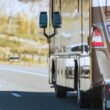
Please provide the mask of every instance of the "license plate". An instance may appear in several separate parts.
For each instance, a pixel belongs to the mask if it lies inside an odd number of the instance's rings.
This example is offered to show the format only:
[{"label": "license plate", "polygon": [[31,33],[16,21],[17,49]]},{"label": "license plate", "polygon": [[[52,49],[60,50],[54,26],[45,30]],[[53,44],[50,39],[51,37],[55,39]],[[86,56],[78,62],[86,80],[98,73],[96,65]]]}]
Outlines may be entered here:
[{"label": "license plate", "polygon": [[110,100],[107,100],[106,103],[106,107],[109,108],[110,108]]}]

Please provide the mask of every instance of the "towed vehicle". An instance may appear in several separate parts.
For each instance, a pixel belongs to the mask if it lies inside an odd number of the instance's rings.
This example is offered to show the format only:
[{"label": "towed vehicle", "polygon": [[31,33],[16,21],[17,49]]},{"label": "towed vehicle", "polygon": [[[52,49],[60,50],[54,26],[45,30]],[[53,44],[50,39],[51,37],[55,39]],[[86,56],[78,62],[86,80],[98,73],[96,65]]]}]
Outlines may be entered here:
[{"label": "towed vehicle", "polygon": [[[49,3],[49,13],[45,12],[41,12],[39,21],[40,19],[39,25],[40,23],[40,28],[43,28],[43,33],[45,37],[46,37],[49,44],[49,83],[53,85],[55,89],[56,97],[60,98],[64,98],[66,95],[67,91],[76,91],[77,93],[77,101],[81,108],[82,107],[102,107],[103,110],[110,110],[110,0],[50,0]],[[73,47],[72,49],[72,45],[74,45]],[[47,30],[45,29],[48,28]],[[86,43],[87,45],[84,44]]]}]

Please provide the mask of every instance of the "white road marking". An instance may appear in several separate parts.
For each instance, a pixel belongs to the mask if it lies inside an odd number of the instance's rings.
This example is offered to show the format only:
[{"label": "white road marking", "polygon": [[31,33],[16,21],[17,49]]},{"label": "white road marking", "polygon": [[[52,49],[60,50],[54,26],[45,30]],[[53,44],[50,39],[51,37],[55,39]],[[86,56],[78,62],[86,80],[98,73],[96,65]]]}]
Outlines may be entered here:
[{"label": "white road marking", "polygon": [[12,93],[10,94],[16,97],[22,97],[20,94],[16,93]]},{"label": "white road marking", "polygon": [[44,77],[48,77],[48,75],[44,74],[38,73],[27,71],[17,69],[7,68],[2,67],[1,69],[0,67],[0,70],[3,70],[13,72],[25,73],[30,74],[36,75]]}]

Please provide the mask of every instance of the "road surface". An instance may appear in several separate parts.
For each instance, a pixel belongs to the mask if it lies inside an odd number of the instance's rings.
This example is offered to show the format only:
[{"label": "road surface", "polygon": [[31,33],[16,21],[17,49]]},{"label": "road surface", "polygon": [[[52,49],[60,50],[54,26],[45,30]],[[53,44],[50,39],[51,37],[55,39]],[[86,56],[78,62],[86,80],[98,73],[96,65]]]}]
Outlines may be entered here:
[{"label": "road surface", "polygon": [[[43,67],[28,67],[13,65],[0,65],[0,110],[84,110],[84,109],[80,109],[78,105],[76,103],[76,97],[70,94],[64,99],[59,99],[55,98],[54,91],[48,84],[48,79],[47,74],[48,76],[47,68]],[[85,109],[87,110],[99,110],[97,109]]]}]

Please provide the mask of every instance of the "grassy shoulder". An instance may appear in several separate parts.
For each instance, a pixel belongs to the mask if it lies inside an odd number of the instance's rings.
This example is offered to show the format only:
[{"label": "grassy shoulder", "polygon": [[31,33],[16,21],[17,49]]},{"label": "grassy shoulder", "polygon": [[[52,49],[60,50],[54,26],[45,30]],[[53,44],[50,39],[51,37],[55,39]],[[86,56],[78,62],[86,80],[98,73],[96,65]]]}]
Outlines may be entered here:
[{"label": "grassy shoulder", "polygon": [[[9,39],[11,38],[6,36],[5,37],[1,37],[0,40],[0,62],[3,63],[19,64],[34,65],[45,65],[47,64],[47,60],[48,50],[47,48],[40,48],[40,49],[31,45],[31,44],[21,42],[18,40]],[[17,61],[11,58],[15,58],[13,57],[17,57],[20,59]],[[43,42],[42,44],[44,44]]]},{"label": "grassy shoulder", "polygon": [[45,56],[41,56],[43,57],[39,60],[39,59],[37,60],[33,60],[29,58],[25,58],[27,57],[19,59],[15,60],[17,59],[14,60],[10,59],[12,60],[7,59],[9,60],[1,58],[0,59],[0,64],[7,64],[20,65],[33,66],[47,66],[48,64],[47,57]]}]

